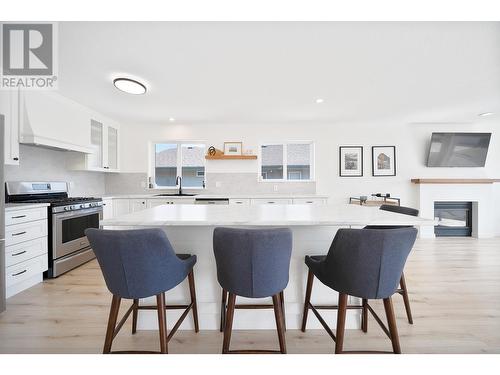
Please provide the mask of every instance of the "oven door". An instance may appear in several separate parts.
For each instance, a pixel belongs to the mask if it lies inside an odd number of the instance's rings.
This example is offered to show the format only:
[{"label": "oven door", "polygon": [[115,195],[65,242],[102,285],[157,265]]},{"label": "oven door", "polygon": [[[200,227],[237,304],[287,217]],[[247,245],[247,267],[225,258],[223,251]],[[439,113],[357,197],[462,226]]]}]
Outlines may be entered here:
[{"label": "oven door", "polygon": [[89,242],[84,232],[88,228],[99,228],[99,221],[102,220],[102,207],[98,207],[63,213],[53,214],[52,233],[52,259],[56,259],[90,246]]}]

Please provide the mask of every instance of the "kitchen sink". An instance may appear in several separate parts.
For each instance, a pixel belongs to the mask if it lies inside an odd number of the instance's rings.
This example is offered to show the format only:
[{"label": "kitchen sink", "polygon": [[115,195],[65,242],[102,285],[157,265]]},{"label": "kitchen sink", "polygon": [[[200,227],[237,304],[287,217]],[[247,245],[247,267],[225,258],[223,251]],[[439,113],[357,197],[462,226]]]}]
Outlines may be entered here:
[{"label": "kitchen sink", "polygon": [[180,193],[182,194],[176,193],[171,193],[169,194],[158,194],[154,196],[163,197],[175,197],[190,196],[194,196],[198,194]]}]

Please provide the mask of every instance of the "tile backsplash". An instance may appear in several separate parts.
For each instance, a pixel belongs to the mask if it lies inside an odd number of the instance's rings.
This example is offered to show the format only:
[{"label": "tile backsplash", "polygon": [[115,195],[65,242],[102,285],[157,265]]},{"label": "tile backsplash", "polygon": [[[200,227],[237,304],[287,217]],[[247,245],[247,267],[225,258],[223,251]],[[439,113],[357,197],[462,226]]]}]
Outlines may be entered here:
[{"label": "tile backsplash", "polygon": [[103,173],[96,172],[78,171],[70,170],[66,168],[66,162],[67,152],[25,145],[20,145],[20,166],[5,165],[5,181],[64,181],[70,183],[70,187],[69,192],[71,196],[94,196],[98,197],[103,195],[105,191],[105,177]]},{"label": "tile backsplash", "polygon": [[[316,186],[315,182],[293,182],[285,183],[259,182],[257,173],[207,173],[206,187],[202,192],[195,190],[201,194],[294,194],[316,194]],[[147,189],[147,173],[121,173],[117,174],[107,174],[105,178],[106,195],[121,194],[138,194],[151,193],[151,190]],[[191,190],[185,188],[186,193]],[[276,185],[276,192],[274,189]]]}]

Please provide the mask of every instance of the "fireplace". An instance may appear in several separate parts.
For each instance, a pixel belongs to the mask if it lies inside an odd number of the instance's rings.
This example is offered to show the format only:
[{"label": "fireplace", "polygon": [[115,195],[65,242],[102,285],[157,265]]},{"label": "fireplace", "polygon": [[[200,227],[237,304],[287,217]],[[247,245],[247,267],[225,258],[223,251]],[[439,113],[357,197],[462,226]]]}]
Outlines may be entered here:
[{"label": "fireplace", "polygon": [[445,237],[449,236],[462,237],[470,237],[472,234],[472,202],[452,202],[438,201],[434,203],[434,218],[438,221],[438,225],[434,227],[434,232],[436,237]]}]

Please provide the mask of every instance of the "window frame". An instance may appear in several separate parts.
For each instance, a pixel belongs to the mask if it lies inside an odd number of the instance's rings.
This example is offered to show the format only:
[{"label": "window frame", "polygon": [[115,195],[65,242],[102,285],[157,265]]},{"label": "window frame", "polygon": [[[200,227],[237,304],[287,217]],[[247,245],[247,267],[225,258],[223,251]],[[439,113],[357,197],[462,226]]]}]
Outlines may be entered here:
[{"label": "window frame", "polygon": [[[149,172],[149,176],[150,180],[154,187],[149,189],[162,190],[177,190],[179,187],[179,185],[171,186],[158,186],[156,183],[156,144],[172,144],[177,146],[177,161],[176,168],[177,172],[176,176],[183,178],[182,173],[182,146],[189,145],[204,145],[204,150],[203,155],[205,156],[207,148],[207,143],[204,141],[188,141],[184,140],[182,141],[176,140],[178,141],[154,141],[150,142],[150,151]],[[204,190],[207,183],[206,164],[206,160],[203,156],[204,180],[204,186],[199,187],[190,186],[186,186],[182,181],[182,187],[186,189],[195,190]]]},{"label": "window frame", "polygon": [[[258,150],[258,157],[259,161],[258,166],[258,182],[285,183],[310,182],[315,182],[315,145],[314,141],[308,140],[293,140],[291,141],[272,141],[260,142]],[[288,145],[292,144],[306,144],[310,145],[310,174],[309,179],[297,180],[288,180],[288,164],[287,155]],[[283,145],[283,178],[279,179],[262,179],[262,146],[270,146],[273,145]]]}]

